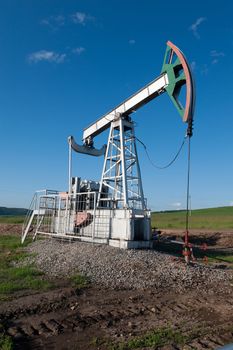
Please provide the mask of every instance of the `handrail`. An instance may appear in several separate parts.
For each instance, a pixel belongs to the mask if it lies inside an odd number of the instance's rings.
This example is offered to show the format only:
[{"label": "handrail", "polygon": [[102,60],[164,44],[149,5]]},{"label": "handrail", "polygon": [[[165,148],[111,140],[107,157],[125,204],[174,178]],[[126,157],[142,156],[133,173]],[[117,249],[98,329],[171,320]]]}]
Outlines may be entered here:
[{"label": "handrail", "polygon": [[41,190],[36,190],[31,201],[26,215],[24,221],[22,228],[22,238],[24,237],[25,231],[26,230],[28,226],[32,215],[34,210],[38,209],[38,200],[43,194],[46,195],[56,195],[60,192],[56,190],[52,190],[45,189]]},{"label": "handrail", "polygon": [[24,231],[27,226],[30,219],[31,214],[32,210],[36,209],[35,208],[35,206],[37,199],[37,192],[38,192],[37,190],[34,194],[29,206],[27,213],[25,217],[24,222],[22,228],[22,235]]}]

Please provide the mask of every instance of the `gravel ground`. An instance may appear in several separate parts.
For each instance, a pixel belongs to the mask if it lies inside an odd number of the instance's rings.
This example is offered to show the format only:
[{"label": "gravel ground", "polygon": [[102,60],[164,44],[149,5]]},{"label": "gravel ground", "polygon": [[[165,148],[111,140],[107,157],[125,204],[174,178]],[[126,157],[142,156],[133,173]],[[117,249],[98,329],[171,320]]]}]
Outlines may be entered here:
[{"label": "gravel ground", "polygon": [[27,249],[30,253],[36,253],[35,256],[28,258],[27,263],[32,262],[48,276],[63,278],[79,272],[89,277],[91,281],[106,288],[122,289],[141,289],[151,287],[160,290],[164,288],[175,288],[178,292],[190,287],[211,293],[216,292],[215,288],[208,288],[212,285],[215,285],[219,292],[228,290],[232,292],[232,282],[233,275],[231,271],[226,271],[196,264],[192,266],[187,266],[179,260],[169,255],[158,252],[154,250],[124,250],[104,245],[93,245],[89,243],[75,242],[69,243],[51,239],[45,240],[39,240],[31,244]]}]

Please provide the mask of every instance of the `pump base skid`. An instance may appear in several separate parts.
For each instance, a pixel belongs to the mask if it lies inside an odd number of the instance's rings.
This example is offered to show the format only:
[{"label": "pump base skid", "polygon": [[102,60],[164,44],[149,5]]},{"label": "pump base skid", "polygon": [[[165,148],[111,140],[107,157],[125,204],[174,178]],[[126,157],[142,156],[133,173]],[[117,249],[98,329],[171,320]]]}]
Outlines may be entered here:
[{"label": "pump base skid", "polygon": [[96,207],[97,192],[82,192],[69,194],[65,192],[48,192],[37,195],[34,207],[29,210],[29,215],[23,229],[22,236],[22,243],[29,232],[33,232],[33,239],[40,234],[62,239],[75,240],[98,244],[105,244],[124,249],[146,249],[151,248],[152,243],[151,238],[151,215],[150,210],[146,209],[118,208],[113,208],[114,202],[111,206],[101,207]]}]

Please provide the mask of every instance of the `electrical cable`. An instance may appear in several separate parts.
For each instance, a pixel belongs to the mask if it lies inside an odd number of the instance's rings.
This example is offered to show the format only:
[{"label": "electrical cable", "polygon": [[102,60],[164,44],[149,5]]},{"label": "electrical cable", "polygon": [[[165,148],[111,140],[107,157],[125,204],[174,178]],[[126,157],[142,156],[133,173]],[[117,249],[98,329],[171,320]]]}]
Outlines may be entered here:
[{"label": "electrical cable", "polygon": [[167,168],[171,166],[176,160],[180,154],[183,147],[188,136],[187,134],[186,134],[175,156],[174,157],[167,165],[163,166],[159,166],[154,163],[151,159],[147,150],[147,148],[145,144],[139,139],[136,137],[135,136],[135,140],[136,138],[139,143],[141,143],[144,148],[149,161],[150,161],[151,165],[156,168],[162,170]]}]

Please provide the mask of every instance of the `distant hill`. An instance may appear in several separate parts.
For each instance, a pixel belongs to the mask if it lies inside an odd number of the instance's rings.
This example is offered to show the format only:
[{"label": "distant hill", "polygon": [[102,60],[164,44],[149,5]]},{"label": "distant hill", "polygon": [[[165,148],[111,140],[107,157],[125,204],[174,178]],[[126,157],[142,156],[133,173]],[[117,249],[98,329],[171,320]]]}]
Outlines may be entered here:
[{"label": "distant hill", "polygon": [[0,216],[19,216],[23,215],[22,216],[26,214],[27,213],[27,209],[23,208],[14,208],[0,207]]},{"label": "distant hill", "polygon": [[[196,209],[191,211],[189,216],[190,226],[191,229],[210,229],[217,230],[226,229],[233,230],[233,206],[229,206],[227,207],[208,208],[202,209]],[[174,211],[152,212],[152,227],[156,227],[162,229],[185,229],[186,211],[184,210],[178,210]]]},{"label": "distant hill", "polygon": [[[232,215],[233,211],[233,206],[226,206],[222,207],[216,207],[208,208],[196,209],[192,209],[191,212],[196,215],[199,214],[207,215],[211,214],[222,215],[228,215],[228,214]],[[186,213],[186,209],[178,209],[176,210],[169,210],[155,211],[151,213],[154,214],[163,214],[169,213],[167,214],[176,213]]]}]

